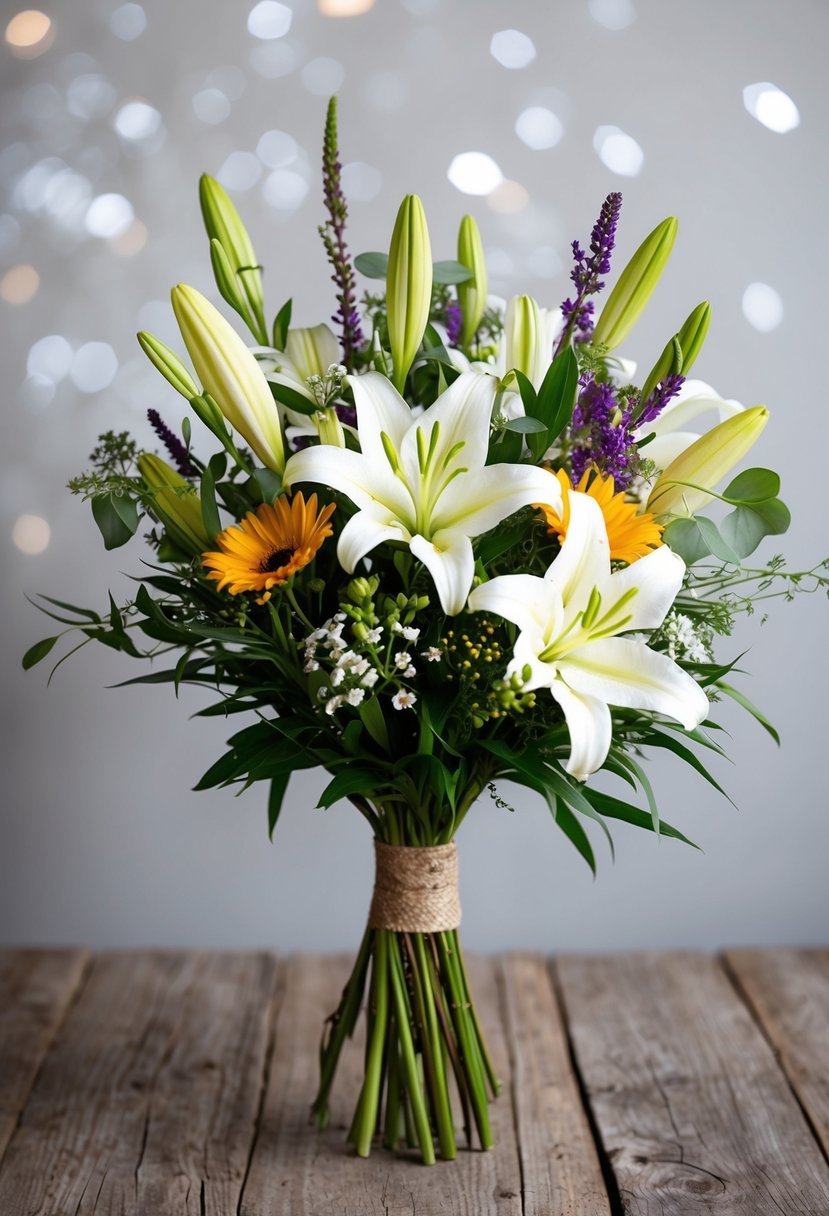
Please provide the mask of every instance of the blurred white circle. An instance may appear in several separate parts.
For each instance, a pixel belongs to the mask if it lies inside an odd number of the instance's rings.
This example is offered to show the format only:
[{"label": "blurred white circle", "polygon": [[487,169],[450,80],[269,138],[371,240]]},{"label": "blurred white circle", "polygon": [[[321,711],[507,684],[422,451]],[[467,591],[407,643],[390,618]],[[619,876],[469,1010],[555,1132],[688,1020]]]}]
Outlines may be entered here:
[{"label": "blurred white circle", "polygon": [[39,516],[31,514],[22,514],[16,519],[12,528],[12,540],[18,550],[28,555],[37,555],[45,551],[50,542],[51,530],[47,521]]},{"label": "blurred white circle", "polygon": [[97,73],[84,73],[72,80],[67,88],[67,109],[72,115],[85,121],[91,121],[108,113],[116,99],[116,90],[104,77]]},{"label": "blurred white circle", "polygon": [[38,411],[47,407],[55,397],[56,389],[55,382],[40,374],[28,376],[21,386],[20,393],[21,403],[33,411]]},{"label": "blurred white circle", "polygon": [[636,20],[636,12],[632,0],[589,0],[588,6],[591,17],[599,24],[612,31],[619,31],[628,27]]},{"label": "blurred white circle", "polygon": [[300,57],[297,48],[289,42],[275,41],[277,42],[260,42],[253,47],[250,54],[250,65],[258,74],[267,79],[276,79],[291,73],[297,65]]},{"label": "blurred white circle", "polygon": [[134,99],[126,102],[119,108],[114,118],[113,124],[116,131],[122,138],[132,141],[142,141],[153,137],[159,131],[162,121],[160,112],[147,102],[140,99]]},{"label": "blurred white circle", "polygon": [[28,303],[36,294],[40,284],[40,277],[35,267],[29,264],[20,264],[9,269],[0,279],[0,297],[9,304],[22,305]]},{"label": "blurred white circle", "polygon": [[639,175],[644,160],[644,152],[635,139],[616,126],[601,126],[596,129],[593,139],[594,149],[605,166],[618,175],[631,177]]},{"label": "blurred white circle", "polygon": [[490,43],[490,53],[501,65],[509,69],[522,69],[530,64],[536,57],[536,50],[532,39],[522,32],[514,29],[505,29],[494,34]]},{"label": "blurred white circle", "polygon": [[526,109],[519,114],[515,124],[515,132],[525,145],[534,150],[542,150],[554,147],[560,142],[564,130],[562,122],[554,112],[544,106],[534,106]]},{"label": "blurred white circle", "polygon": [[93,341],[82,345],[75,354],[70,371],[70,380],[82,392],[92,394],[107,388],[112,382],[118,370],[118,361],[113,349],[108,343]]},{"label": "blurred white circle", "polygon": [[341,87],[345,78],[345,69],[339,61],[328,57],[319,57],[312,60],[302,69],[301,78],[303,84],[312,94],[323,96],[335,94]]},{"label": "blurred white circle", "polygon": [[495,161],[486,153],[474,151],[457,154],[450,164],[447,175],[451,183],[461,192],[473,195],[487,195],[503,181],[503,173]]},{"label": "blurred white circle", "polygon": [[260,178],[262,171],[262,166],[257,156],[250,152],[240,150],[231,152],[223,163],[217,174],[218,181],[227,189],[238,192],[243,192],[252,188]]},{"label": "blurred white circle", "polygon": [[762,334],[770,332],[779,326],[782,320],[784,311],[782,299],[777,291],[769,285],[761,282],[753,282],[745,289],[742,299],[742,311],[749,324]]},{"label": "blurred white circle", "polygon": [[90,235],[102,238],[113,238],[122,234],[130,225],[134,217],[134,211],[131,203],[123,195],[115,193],[100,194],[90,203],[85,215],[85,226]]},{"label": "blurred white circle", "polygon": [[798,108],[790,96],[770,82],[757,82],[743,88],[743,101],[747,112],[768,129],[776,133],[787,133],[799,126],[800,116]]},{"label": "blurred white circle", "polygon": [[265,132],[257,142],[256,153],[260,160],[269,168],[281,168],[291,163],[297,159],[298,147],[296,140],[289,133],[276,129]]},{"label": "blurred white circle", "polygon": [[346,197],[350,200],[365,202],[375,199],[381,191],[382,185],[382,174],[378,169],[366,163],[360,162],[350,162],[342,168],[342,184]]},{"label": "blurred white circle", "polygon": [[192,103],[194,112],[201,121],[211,125],[218,125],[227,119],[231,111],[231,103],[225,94],[215,87],[209,87],[198,92],[193,96]]},{"label": "blurred white circle", "polygon": [[147,19],[144,10],[140,4],[134,3],[125,3],[119,7],[111,14],[109,24],[111,32],[122,41],[132,41],[141,36],[147,26]]},{"label": "blurred white circle", "polygon": [[38,376],[56,384],[69,373],[74,358],[72,347],[64,336],[53,334],[41,338],[32,345],[27,356],[27,372],[29,376]]},{"label": "blurred white circle", "polygon": [[298,173],[291,169],[281,168],[270,173],[263,186],[263,196],[266,202],[277,210],[288,211],[293,210],[301,205],[308,193],[309,186],[305,179]]},{"label": "blurred white circle", "polygon": [[247,21],[247,27],[250,34],[257,38],[264,40],[277,39],[287,34],[291,27],[292,19],[292,11],[288,6],[275,0],[261,0],[250,11]]}]

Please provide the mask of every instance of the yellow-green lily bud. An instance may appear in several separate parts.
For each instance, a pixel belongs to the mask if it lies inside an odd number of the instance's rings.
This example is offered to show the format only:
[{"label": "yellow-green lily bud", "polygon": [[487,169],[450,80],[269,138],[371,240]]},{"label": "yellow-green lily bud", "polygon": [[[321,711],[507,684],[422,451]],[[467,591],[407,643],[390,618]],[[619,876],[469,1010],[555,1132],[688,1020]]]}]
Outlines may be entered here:
[{"label": "yellow-green lily bud", "polygon": [[711,320],[711,307],[709,301],[704,301],[695,308],[686,320],[679,332],[678,337],[682,352],[682,374],[686,376],[699,354],[705,341]]},{"label": "yellow-green lily bud", "polygon": [[713,489],[749,451],[764,429],[769,417],[769,410],[764,406],[756,406],[728,418],[703,435],[682,453],[662,472],[651,491],[645,510],[658,516],[673,514],[690,516],[706,505],[713,496],[706,491]]},{"label": "yellow-green lily bud", "polygon": [[[506,311],[504,330],[505,340],[505,371],[508,373],[514,370],[520,371],[535,385],[538,380],[538,366],[541,354],[540,347],[541,321],[538,303],[529,295],[516,295],[511,298]],[[544,371],[551,360],[551,350],[547,355]]]},{"label": "yellow-green lily bud", "polygon": [[267,381],[254,356],[233,328],[209,301],[192,287],[180,283],[171,292],[173,308],[184,341],[197,373],[208,392],[232,427],[240,433],[266,467],[282,473],[285,461],[283,440],[278,410]]},{"label": "yellow-green lily bud", "polygon": [[330,406],[323,410],[316,411],[312,416],[312,420],[317,430],[321,444],[343,448],[346,447],[345,437],[342,425],[334,407]]},{"label": "yellow-green lily bud", "polygon": [[681,374],[684,365],[683,352],[678,335],[674,335],[666,345],[659,359],[650,372],[642,387],[640,398],[643,407],[659,384],[664,382],[669,376]]},{"label": "yellow-green lily bud", "polygon": [[616,348],[632,328],[646,304],[664,270],[674,244],[679,224],[675,217],[668,217],[653,230],[636,251],[626,266],[606,302],[595,326],[594,341],[610,350]]},{"label": "yellow-green lily bud", "polygon": [[164,527],[170,540],[185,553],[196,555],[209,549],[211,543],[204,526],[199,495],[189,482],[161,458],[151,453],[143,453],[138,460],[139,471],[152,495],[152,510]]},{"label": "yellow-green lily bud", "polygon": [[393,365],[393,384],[402,393],[407,375],[420,346],[430,313],[432,288],[432,256],[427,224],[422,202],[417,195],[406,195],[399,209],[392,234],[387,273],[387,321]]},{"label": "yellow-green lily bud", "polygon": [[324,377],[331,365],[339,365],[341,358],[340,346],[336,337],[328,325],[323,323],[313,327],[290,329],[286,340],[284,352],[301,377],[306,380],[314,375]]},{"label": "yellow-green lily bud", "polygon": [[225,301],[247,322],[249,318],[249,311],[241,293],[239,281],[231,265],[223,246],[217,239],[213,238],[210,242],[210,257],[216,283],[220,293]]},{"label": "yellow-green lily bud", "polygon": [[200,390],[193,380],[185,366],[174,352],[162,342],[149,333],[142,331],[137,336],[140,346],[149,359],[176,391],[189,400],[198,395]]},{"label": "yellow-green lily bud", "polygon": [[199,185],[199,198],[205,226],[209,239],[218,241],[226,257],[232,272],[236,275],[254,318],[261,341],[268,341],[264,318],[264,300],[261,271],[251,240],[238,212],[224,188],[211,176],[203,173]]},{"label": "yellow-green lily bud", "polygon": [[472,216],[467,215],[462,218],[458,236],[458,260],[472,272],[472,277],[464,282],[457,285],[457,294],[462,316],[461,345],[467,348],[471,343],[483,317],[486,306],[488,286],[488,277],[482,241],[477,224]]}]

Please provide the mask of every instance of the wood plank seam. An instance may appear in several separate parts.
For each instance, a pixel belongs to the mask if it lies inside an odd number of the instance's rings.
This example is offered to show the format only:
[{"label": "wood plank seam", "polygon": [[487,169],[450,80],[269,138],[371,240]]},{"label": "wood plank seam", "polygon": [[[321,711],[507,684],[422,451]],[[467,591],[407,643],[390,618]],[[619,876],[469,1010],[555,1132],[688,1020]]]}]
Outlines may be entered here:
[{"label": "wood plank seam", "polygon": [[829,1165],[829,1155],[826,1151],[821,1134],[815,1124],[808,1108],[803,1101],[798,1090],[788,1072],[783,1053],[771,1036],[760,1013],[750,993],[742,982],[726,952],[720,952],[718,958],[728,979],[738,996],[743,1002],[770,1048],[811,1133],[815,1140],[821,1153]]},{"label": "wood plank seam", "polygon": [[[519,1124],[516,1100],[516,1060],[517,1046],[513,1036],[510,1032],[510,1022],[506,992],[506,979],[502,962],[499,958],[494,964],[495,983],[498,1000],[498,1015],[503,1027],[507,1050],[507,1060],[509,1072],[509,1082],[500,1096],[501,1102],[509,1099],[516,1145],[519,1145]],[[527,1216],[526,1207],[526,1183],[523,1158],[519,1150],[517,1157],[517,1167],[519,1172],[521,1209],[523,1216]]]},{"label": "wood plank seam", "polygon": [[570,1063],[593,1140],[601,1168],[611,1210],[612,1216],[624,1216],[625,1210],[615,1174],[600,1131],[588,1094],[587,1086],[579,1063],[571,1033],[566,999],[557,972],[554,958],[548,958],[548,969],[552,991],[560,1012],[565,1033]]},{"label": "wood plank seam", "polygon": [[80,998],[92,969],[94,958],[91,951],[82,949],[80,968],[74,985],[59,1014],[48,1040],[43,1046],[40,1059],[31,1077],[27,1092],[22,1095],[19,1108],[12,1132],[5,1144],[0,1145],[0,1167],[11,1143],[20,1127],[28,1100],[38,1081],[50,1051],[57,1040],[70,1014]]},{"label": "wood plank seam", "polygon": [[254,1130],[249,1148],[246,1166],[240,1188],[236,1208],[236,1216],[241,1216],[244,1195],[258,1139],[261,1131],[264,1108],[269,1082],[276,1040],[277,1026],[285,995],[286,979],[286,969],[284,963],[277,955],[273,954],[275,969],[274,985],[270,1003],[267,1036],[267,1044],[264,1058]]}]

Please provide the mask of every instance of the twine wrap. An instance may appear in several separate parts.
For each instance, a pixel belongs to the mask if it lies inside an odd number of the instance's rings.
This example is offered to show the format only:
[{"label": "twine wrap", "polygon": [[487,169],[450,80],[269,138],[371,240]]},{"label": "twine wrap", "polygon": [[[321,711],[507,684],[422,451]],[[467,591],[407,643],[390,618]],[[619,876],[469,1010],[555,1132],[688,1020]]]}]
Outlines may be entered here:
[{"label": "twine wrap", "polygon": [[398,932],[434,933],[457,928],[462,918],[458,890],[458,871],[457,850],[454,844],[418,847],[394,846],[375,840],[376,870],[374,888],[368,923],[371,928],[380,928]]}]

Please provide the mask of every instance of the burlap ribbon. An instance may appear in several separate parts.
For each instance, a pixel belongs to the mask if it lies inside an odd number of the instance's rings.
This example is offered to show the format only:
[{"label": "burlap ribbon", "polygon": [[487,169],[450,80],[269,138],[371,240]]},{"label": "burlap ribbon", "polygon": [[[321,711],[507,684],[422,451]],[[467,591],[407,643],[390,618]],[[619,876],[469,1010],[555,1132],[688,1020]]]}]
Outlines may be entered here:
[{"label": "burlap ribbon", "polygon": [[462,920],[457,882],[458,878],[457,850],[454,844],[419,847],[393,846],[375,840],[376,868],[374,891],[369,916],[369,926],[400,932],[433,933],[457,928]]}]

